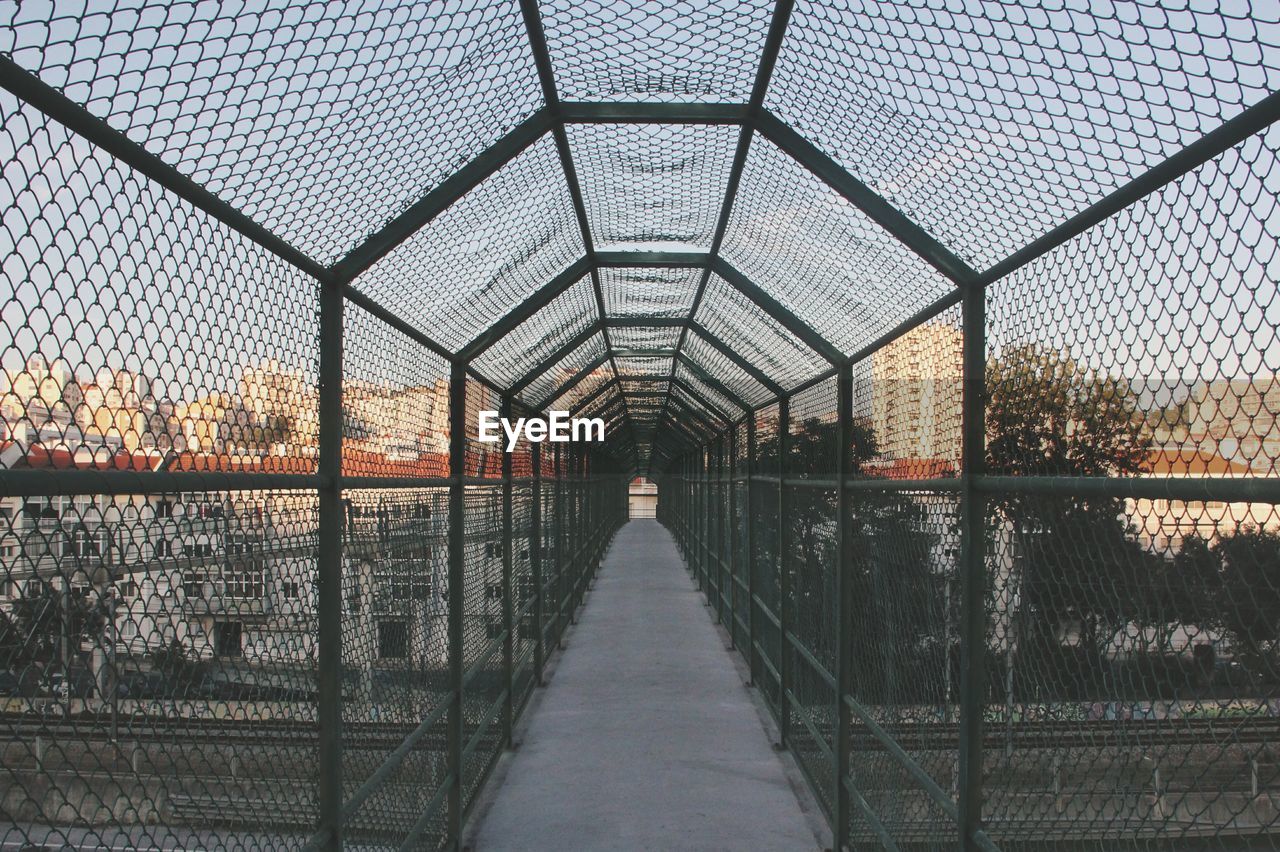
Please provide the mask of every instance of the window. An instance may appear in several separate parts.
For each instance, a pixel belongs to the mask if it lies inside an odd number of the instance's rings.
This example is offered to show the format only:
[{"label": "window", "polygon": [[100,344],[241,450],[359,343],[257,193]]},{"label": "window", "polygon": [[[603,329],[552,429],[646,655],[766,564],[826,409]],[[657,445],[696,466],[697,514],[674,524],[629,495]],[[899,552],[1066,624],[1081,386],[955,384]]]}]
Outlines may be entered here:
[{"label": "window", "polygon": [[161,538],[156,542],[155,551],[156,558],[163,558],[172,557],[174,553],[173,543],[169,539]]},{"label": "window", "polygon": [[121,638],[126,641],[134,639],[137,635],[137,625],[132,621],[126,621],[121,626]]},{"label": "window", "polygon": [[265,572],[262,568],[246,566],[227,571],[223,577],[224,594],[231,598],[252,599],[261,599],[265,593]]},{"label": "window", "polygon": [[174,505],[171,501],[163,500],[158,500],[155,505],[155,518],[172,518],[174,513]]},{"label": "window", "polygon": [[239,622],[219,622],[214,624],[214,653],[220,657],[241,657],[243,653],[243,625]]},{"label": "window", "polygon": [[209,558],[214,555],[214,551],[212,543],[208,542],[186,542],[183,548],[184,555],[191,558]]},{"label": "window", "polygon": [[487,583],[485,590],[485,598],[491,600],[503,600],[503,587],[501,583]]},{"label": "window", "polygon": [[252,556],[257,547],[257,542],[252,538],[248,536],[238,535],[233,535],[228,538],[227,548],[228,553],[234,556]]},{"label": "window", "polygon": [[121,598],[127,600],[132,599],[137,597],[139,592],[138,583],[134,580],[127,580],[119,583],[118,587]]},{"label": "window", "polygon": [[503,625],[499,622],[493,622],[491,621],[486,623],[486,630],[487,638],[491,640],[501,637],[503,633]]},{"label": "window", "polygon": [[281,593],[283,597],[293,599],[300,597],[300,590],[299,583],[295,581],[286,581],[281,584]]},{"label": "window", "polygon": [[206,574],[202,572],[191,572],[184,574],[183,585],[182,585],[184,596],[189,599],[202,598],[205,593],[204,587],[207,580]]},{"label": "window", "polygon": [[379,621],[378,628],[379,659],[403,659],[408,657],[408,631],[407,622],[400,620]]}]

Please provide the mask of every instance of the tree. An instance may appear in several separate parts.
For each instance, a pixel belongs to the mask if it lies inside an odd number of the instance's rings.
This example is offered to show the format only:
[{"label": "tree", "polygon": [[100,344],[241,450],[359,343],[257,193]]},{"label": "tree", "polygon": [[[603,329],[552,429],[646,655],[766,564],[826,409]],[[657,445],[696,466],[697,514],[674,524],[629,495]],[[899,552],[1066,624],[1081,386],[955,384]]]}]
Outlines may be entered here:
[{"label": "tree", "polygon": [[168,644],[148,651],[148,657],[156,671],[162,673],[177,692],[181,693],[202,683],[205,675],[205,667],[202,661],[192,657],[186,646],[180,639],[174,638]]},{"label": "tree", "polygon": [[[1124,518],[1123,500],[1111,497],[1055,497],[1008,495],[991,500],[989,520],[996,530],[1010,531],[1020,557],[1009,587],[1016,588],[1021,603],[1013,619],[1013,641],[1022,657],[1026,644],[1047,651],[1058,645],[1055,635],[1059,626],[1072,620],[1080,625],[1082,645],[1093,654],[1093,665],[1101,665],[1103,643],[1124,623],[1142,618],[1136,602],[1151,582],[1155,558],[1141,548]],[[1078,364],[1067,356],[1034,344],[1014,347],[987,364],[987,469],[993,475],[1107,477],[1134,475],[1140,471],[1149,441],[1135,396],[1126,382]],[[1051,665],[1046,658],[1033,663],[1039,670]]]},{"label": "tree", "polygon": [[78,651],[85,640],[100,641],[110,618],[104,602],[76,592],[65,593],[48,583],[32,581],[21,596],[13,602],[11,615],[6,631],[14,634],[4,642],[9,649],[9,666],[15,669],[37,662],[47,663],[57,658],[57,651],[69,637],[71,645],[67,652]]},{"label": "tree", "polygon": [[1234,532],[1220,537],[1210,550],[1220,561],[1220,580],[1216,605],[1218,624],[1230,639],[1236,659],[1267,680],[1274,681],[1277,673],[1277,657],[1280,650],[1280,534],[1251,526],[1245,526]]}]

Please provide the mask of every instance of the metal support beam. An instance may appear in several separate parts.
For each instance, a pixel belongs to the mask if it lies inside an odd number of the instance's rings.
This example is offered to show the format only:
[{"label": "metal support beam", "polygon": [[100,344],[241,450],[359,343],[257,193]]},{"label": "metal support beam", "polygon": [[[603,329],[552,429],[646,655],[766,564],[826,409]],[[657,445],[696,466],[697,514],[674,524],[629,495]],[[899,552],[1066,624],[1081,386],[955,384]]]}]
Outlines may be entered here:
[{"label": "metal support beam", "polygon": [[647,251],[600,251],[595,254],[595,259],[600,268],[698,268],[707,266],[710,260],[710,254],[703,252]]},{"label": "metal support beam", "polygon": [[321,281],[331,282],[335,280],[327,268],[153,154],[18,64],[8,54],[0,54],[0,86],[56,122],[162,186],[233,230],[302,271]]},{"label": "metal support beam", "polygon": [[567,102],[561,101],[560,114],[566,123],[655,124],[743,124],[749,116],[748,105],[738,103],[665,103],[643,102]]},{"label": "metal support beam", "polygon": [[350,282],[443,212],[525,150],[553,127],[552,116],[545,106],[434,187],[413,204],[333,265],[332,270],[340,281]]},{"label": "metal support beam", "polygon": [[[574,388],[582,381],[612,360],[611,354],[607,351],[594,359],[538,402],[534,407],[540,410],[544,410],[550,404]],[[609,381],[616,381],[616,370],[614,378]]]},{"label": "metal support beam", "polygon": [[834,366],[846,361],[846,356],[809,325],[722,258],[716,258],[712,269],[765,313],[776,321],[803,343]]},{"label": "metal support beam", "polygon": [[779,653],[778,666],[780,686],[779,709],[780,746],[785,748],[789,746],[791,713],[790,701],[791,685],[791,650],[788,637],[790,629],[789,611],[790,585],[787,557],[790,547],[788,524],[789,502],[784,481],[788,473],[788,455],[790,451],[790,397],[783,397],[778,402],[778,448],[777,555],[779,598],[777,617],[779,622]]},{"label": "metal support beam", "polygon": [[744,547],[746,578],[747,614],[747,646],[746,651],[749,676],[749,685],[755,686],[757,673],[756,589],[754,564],[753,517],[754,502],[753,497],[753,477],[756,471],[756,425],[754,412],[748,414],[747,423],[744,492]]},{"label": "metal support beam", "polygon": [[1176,179],[1220,155],[1280,120],[1280,92],[1274,92],[1194,142],[1025,247],[981,273],[977,283],[984,285],[997,281],[1124,209]]},{"label": "metal support beam", "polygon": [[852,447],[852,368],[848,363],[840,366],[837,378],[836,469],[838,487],[836,497],[836,531],[835,598],[837,631],[836,654],[836,726],[834,748],[834,804],[832,825],[834,850],[845,849],[849,835],[851,802],[849,785],[852,781],[850,761],[851,713],[844,696],[851,692],[853,681],[852,657],[854,632],[852,590],[852,508],[845,483],[853,476]]},{"label": "metal support beam", "polygon": [[477,336],[458,352],[458,360],[465,362],[473,361],[497,341],[509,333],[592,271],[593,263],[585,256],[574,263],[501,317],[498,321]]},{"label": "metal support beam", "polygon": [[763,135],[945,276],[963,287],[976,281],[977,272],[912,221],[794,130],[767,110],[762,110],[756,118],[756,129]]},{"label": "metal support beam", "polygon": [[324,483],[318,491],[317,544],[317,633],[319,753],[318,770],[319,829],[326,849],[342,849],[343,749],[342,716],[342,588],[343,511],[340,480],[343,430],[342,375],[344,301],[339,286],[331,282],[320,287],[320,331],[318,468]]},{"label": "metal support beam", "polygon": [[[583,410],[611,389],[617,387],[619,380],[615,377],[602,384],[582,399],[577,402],[570,411],[571,416]],[[545,404],[539,407],[544,408]]]},{"label": "metal support beam", "polygon": [[543,553],[542,491],[543,484],[541,443],[532,443],[530,447],[531,459],[532,493],[529,544],[531,577],[536,601],[533,610],[534,654],[534,683],[541,687],[545,682],[544,674],[545,664],[545,596],[542,559]]},{"label": "metal support beam", "polygon": [[983,711],[986,703],[985,510],[984,496],[973,487],[973,477],[983,474],[985,466],[985,288],[976,287],[967,290],[963,304],[962,431],[961,473],[964,485],[960,495],[960,529],[961,613],[960,646],[961,671],[959,723],[959,839],[961,848],[972,851],[979,848],[975,835],[982,827],[982,807],[983,760],[982,751]]},{"label": "metal support beam", "polygon": [[552,130],[560,162],[588,259],[592,265],[590,273],[594,298],[596,303],[606,351],[612,357],[613,348],[606,321],[607,315],[600,278],[596,267],[595,248],[581,187],[573,160],[553,68],[537,0],[520,0],[520,6],[530,47],[548,111],[553,119]]},{"label": "metal support beam", "polygon": [[735,392],[709,373],[700,365],[683,352],[676,356],[678,361],[684,364],[694,375],[697,379],[705,384],[711,389],[723,395],[744,413],[751,411],[752,405],[744,400]]},{"label": "metal support beam", "polygon": [[466,421],[466,365],[462,361],[452,364],[449,394],[450,450],[450,483],[448,498],[448,606],[447,637],[450,698],[446,738],[450,790],[447,797],[447,824],[448,840],[453,850],[460,850],[464,815],[463,776],[464,716],[463,685],[465,565],[465,456],[467,426]]},{"label": "metal support beam", "polygon": [[[678,387],[710,412],[715,415],[727,424],[733,422],[735,418],[732,414],[707,398],[704,392],[678,376],[669,380],[664,377],[662,381],[670,381],[674,386]],[[750,409],[739,406],[744,412]]]},{"label": "metal support beam", "polygon": [[[513,748],[512,732],[514,727],[515,705],[514,652],[514,594],[512,578],[514,549],[512,467],[512,452],[503,452],[501,458],[502,496],[502,529],[501,550],[502,566],[501,587],[502,601],[504,694],[502,716],[502,742],[507,749]],[[500,417],[510,419],[512,415],[512,397],[505,394],[502,398]]]},{"label": "metal support beam", "polygon": [[[595,321],[526,372],[514,383],[509,387],[508,392],[515,397],[531,383],[548,372],[579,347],[583,345],[602,329],[601,323]],[[607,347],[604,354],[609,355]]]},{"label": "metal support beam", "polygon": [[721,338],[696,321],[690,321],[689,328],[718,352],[766,388],[775,397],[779,397],[785,394],[785,390],[768,375],[725,343]]},{"label": "metal support beam", "polygon": [[683,328],[687,322],[684,317],[630,316],[622,316],[618,317],[607,317],[604,325],[609,328]]}]

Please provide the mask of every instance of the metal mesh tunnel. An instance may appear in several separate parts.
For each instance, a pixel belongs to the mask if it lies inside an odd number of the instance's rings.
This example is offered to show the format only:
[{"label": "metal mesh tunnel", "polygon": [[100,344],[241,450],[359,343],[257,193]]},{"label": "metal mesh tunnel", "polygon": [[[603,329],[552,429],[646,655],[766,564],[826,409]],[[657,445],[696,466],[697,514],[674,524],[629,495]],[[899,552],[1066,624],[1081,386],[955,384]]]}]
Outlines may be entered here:
[{"label": "metal mesh tunnel", "polygon": [[[459,848],[478,799],[628,511],[628,486],[639,476],[658,484],[658,513],[767,706],[841,849],[1280,849],[1280,143],[1280,8],[1270,2],[939,0],[291,2],[133,2],[5,4],[0,15],[0,845],[16,848]],[[485,412],[534,421],[556,412],[598,423],[601,440],[489,442],[479,431]]]}]

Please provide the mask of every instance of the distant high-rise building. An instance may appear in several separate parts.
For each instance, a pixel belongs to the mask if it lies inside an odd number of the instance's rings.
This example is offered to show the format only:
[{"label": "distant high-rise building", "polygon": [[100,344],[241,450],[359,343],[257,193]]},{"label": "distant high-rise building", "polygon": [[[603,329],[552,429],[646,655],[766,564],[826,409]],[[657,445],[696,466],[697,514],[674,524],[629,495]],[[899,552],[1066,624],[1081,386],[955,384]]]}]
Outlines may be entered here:
[{"label": "distant high-rise building", "polygon": [[960,415],[963,335],[960,329],[950,323],[934,321],[919,326],[876,352],[871,358],[871,420],[882,455],[890,459],[938,459],[958,461],[960,452]]}]

